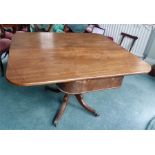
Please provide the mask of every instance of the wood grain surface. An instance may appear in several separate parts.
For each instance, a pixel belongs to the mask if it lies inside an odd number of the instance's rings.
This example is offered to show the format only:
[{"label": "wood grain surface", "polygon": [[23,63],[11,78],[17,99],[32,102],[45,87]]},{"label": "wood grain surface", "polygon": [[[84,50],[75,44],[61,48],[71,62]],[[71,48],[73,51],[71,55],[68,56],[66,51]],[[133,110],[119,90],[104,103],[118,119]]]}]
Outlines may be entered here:
[{"label": "wood grain surface", "polygon": [[106,89],[110,89],[120,87],[123,79],[123,76],[120,77],[104,78],[91,79],[85,80],[71,81],[73,82],[58,83],[57,85],[60,91],[61,91],[67,94],[78,94],[85,93],[91,91],[96,91]]},{"label": "wood grain surface", "polygon": [[84,80],[101,78],[105,78],[118,77],[127,75],[136,74],[146,73],[150,71],[151,67],[146,63],[135,56],[120,46],[103,36],[102,35],[85,33],[61,33],[36,32],[32,33],[16,33],[13,37],[11,46],[9,56],[6,74],[7,79],[12,83],[17,85],[24,86],[41,85],[53,83],[61,83],[80,80]]}]

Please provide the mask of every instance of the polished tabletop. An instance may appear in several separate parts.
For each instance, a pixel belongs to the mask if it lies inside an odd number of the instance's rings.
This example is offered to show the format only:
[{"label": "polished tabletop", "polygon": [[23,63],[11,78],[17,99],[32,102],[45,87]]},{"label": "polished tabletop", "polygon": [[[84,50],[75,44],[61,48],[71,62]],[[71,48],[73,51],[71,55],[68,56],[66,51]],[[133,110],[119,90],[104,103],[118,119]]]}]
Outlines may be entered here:
[{"label": "polished tabletop", "polygon": [[150,65],[141,60],[123,48],[102,35],[85,33],[58,33],[38,32],[30,33],[16,33],[13,37],[11,46],[9,56],[6,74],[7,79],[12,83],[17,85],[24,86],[40,85],[54,83],[60,83],[72,81],[101,78],[116,77],[134,74],[146,73],[150,71]]}]

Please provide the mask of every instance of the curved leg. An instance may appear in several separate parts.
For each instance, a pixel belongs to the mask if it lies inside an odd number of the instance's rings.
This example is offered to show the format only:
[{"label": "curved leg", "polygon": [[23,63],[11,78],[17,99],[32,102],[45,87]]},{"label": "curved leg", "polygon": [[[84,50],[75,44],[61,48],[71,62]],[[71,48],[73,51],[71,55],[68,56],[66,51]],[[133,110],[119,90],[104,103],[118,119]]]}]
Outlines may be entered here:
[{"label": "curved leg", "polygon": [[78,95],[75,95],[77,99],[80,104],[81,105],[88,111],[92,113],[93,115],[98,116],[100,115],[92,108],[87,104],[85,103],[81,94],[76,94]]},{"label": "curved leg", "polygon": [[55,117],[53,122],[54,126],[57,126],[58,122],[61,118],[65,110],[68,103],[69,95],[67,94],[65,94],[63,100],[63,102],[60,108]]}]

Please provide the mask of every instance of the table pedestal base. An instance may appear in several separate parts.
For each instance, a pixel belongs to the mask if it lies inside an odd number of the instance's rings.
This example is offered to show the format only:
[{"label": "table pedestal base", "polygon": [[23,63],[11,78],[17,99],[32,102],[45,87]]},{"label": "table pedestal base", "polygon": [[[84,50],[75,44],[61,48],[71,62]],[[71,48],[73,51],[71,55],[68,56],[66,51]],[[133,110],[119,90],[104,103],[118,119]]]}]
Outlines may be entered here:
[{"label": "table pedestal base", "polygon": [[74,95],[78,101],[78,102],[82,107],[95,116],[99,116],[96,111],[92,108],[85,102],[84,102],[82,94],[83,94],[90,91],[94,91],[106,89],[112,88],[116,88],[120,86],[122,82],[123,76],[118,76],[120,77],[101,78],[95,79],[82,80],[69,82],[64,83],[60,83],[56,84],[58,88],[59,89],[52,88],[48,86],[45,87],[46,90],[49,90],[58,93],[58,92],[62,92],[65,94],[63,100],[62,104],[54,119],[53,124],[56,126],[61,118],[68,104],[69,96],[70,95]]},{"label": "table pedestal base", "polygon": [[[58,126],[57,125],[63,114],[68,104],[69,98],[70,95],[66,93],[65,93],[62,104],[61,105],[61,106],[56,115],[54,118],[53,122],[54,126]],[[83,95],[81,94],[74,94],[78,102],[82,107],[95,116],[99,116],[99,114],[92,108],[83,100]],[[45,90],[49,90],[57,93],[62,92],[58,89],[55,89],[51,87],[47,86],[46,85]]]}]

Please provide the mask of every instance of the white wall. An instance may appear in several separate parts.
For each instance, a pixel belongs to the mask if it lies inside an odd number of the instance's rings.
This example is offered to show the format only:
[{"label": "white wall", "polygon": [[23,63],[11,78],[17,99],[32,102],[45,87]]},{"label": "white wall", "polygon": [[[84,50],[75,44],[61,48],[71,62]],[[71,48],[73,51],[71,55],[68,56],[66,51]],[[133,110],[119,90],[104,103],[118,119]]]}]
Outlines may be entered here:
[{"label": "white wall", "polygon": [[147,46],[145,50],[145,53],[144,53],[146,56],[146,61],[150,63],[151,64],[155,64],[155,28],[154,28],[151,33]]},{"label": "white wall", "polygon": [[[151,33],[152,28],[151,25],[137,24],[100,24],[101,27],[105,29],[105,36],[109,36],[113,37],[115,42],[118,43],[120,42],[121,36],[121,32],[124,32],[129,34],[134,35],[138,37],[138,39],[135,43],[132,49],[132,53],[140,57],[143,57],[144,52],[148,41]],[[122,46],[127,49],[130,45],[132,40],[127,38],[123,40]]]}]

